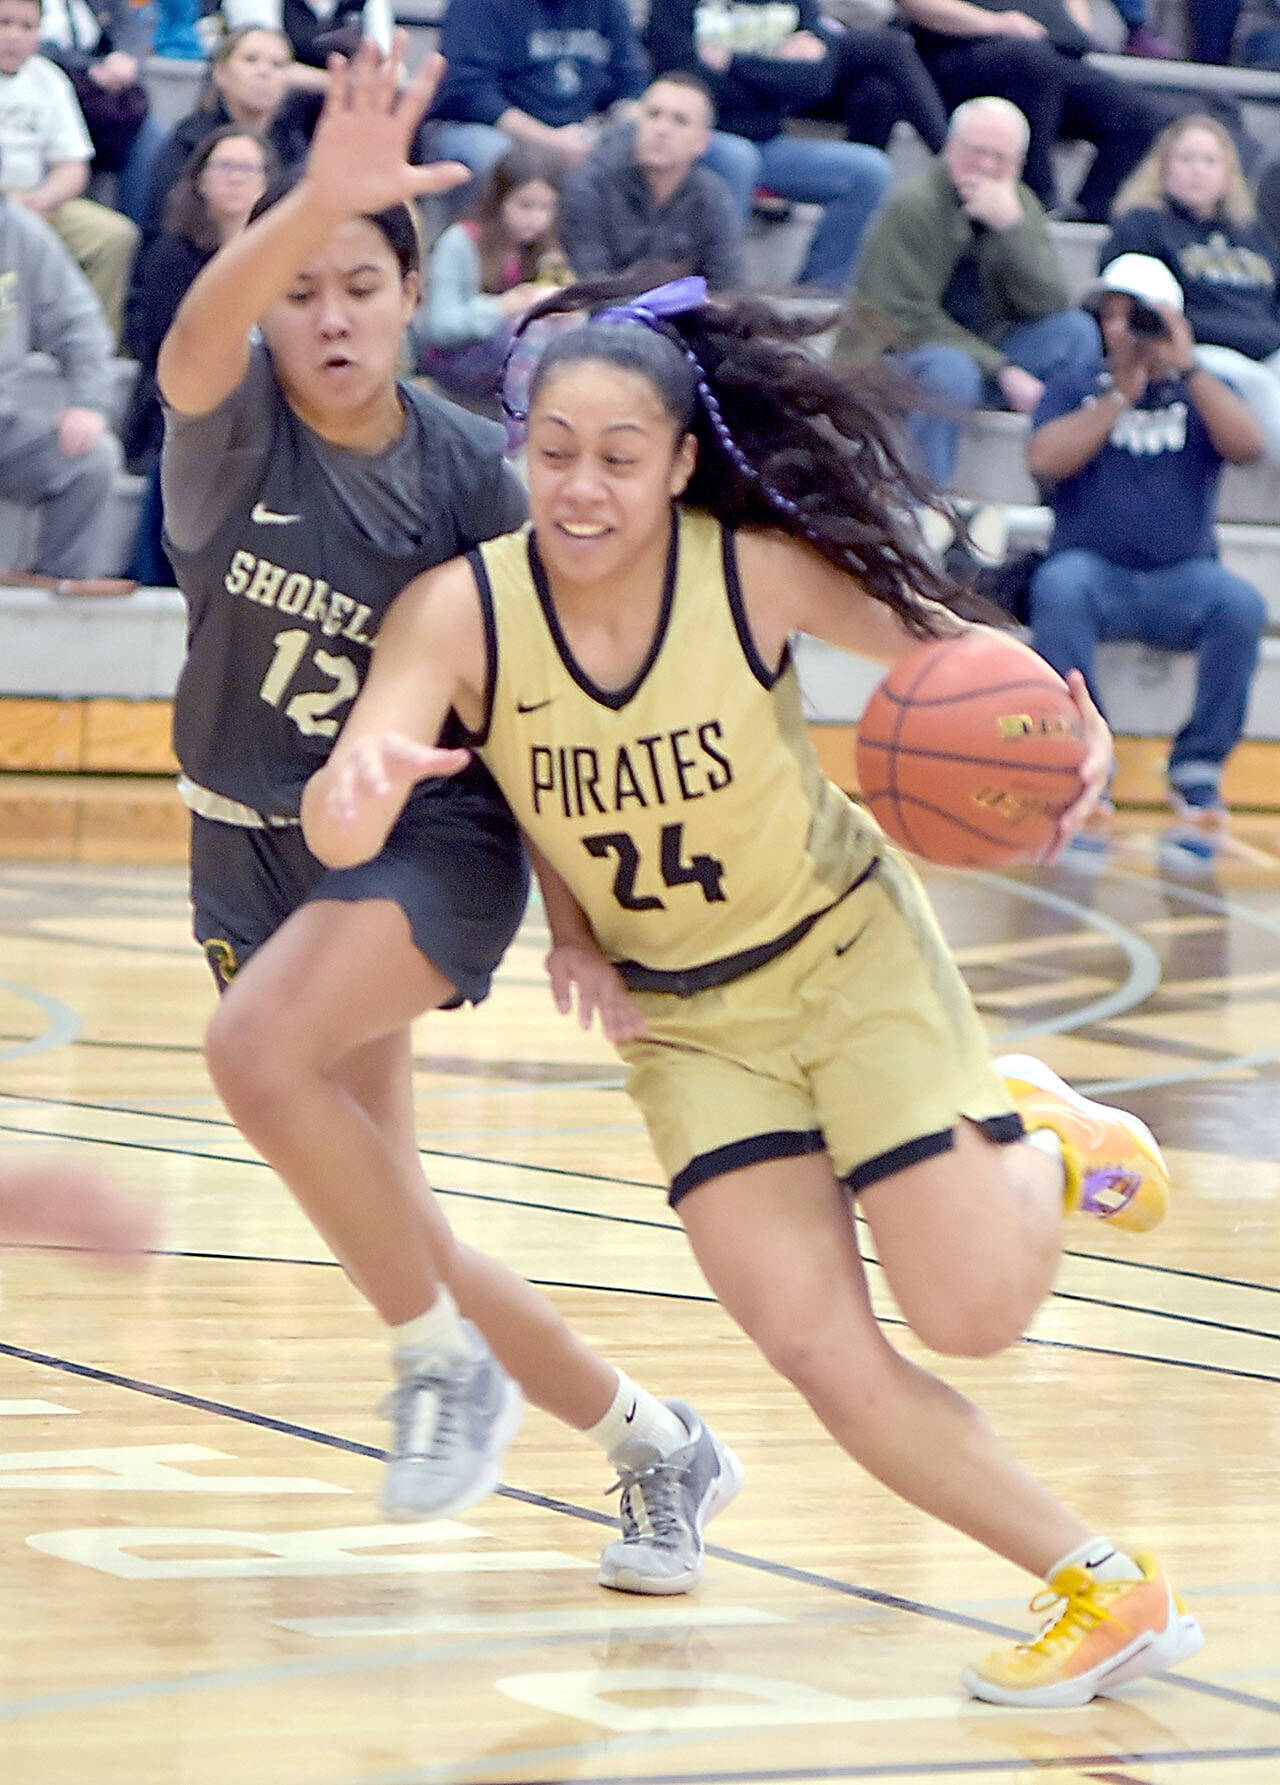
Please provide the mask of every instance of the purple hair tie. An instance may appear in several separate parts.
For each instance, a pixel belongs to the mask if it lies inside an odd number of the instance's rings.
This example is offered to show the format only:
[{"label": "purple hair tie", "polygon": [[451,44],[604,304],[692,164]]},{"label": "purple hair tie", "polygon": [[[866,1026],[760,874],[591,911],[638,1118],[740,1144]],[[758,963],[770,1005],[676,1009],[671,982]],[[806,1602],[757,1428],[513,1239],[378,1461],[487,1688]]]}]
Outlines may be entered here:
[{"label": "purple hair tie", "polygon": [[621,305],[607,308],[593,315],[593,322],[601,324],[635,323],[657,329],[663,320],[677,316],[704,305],[707,300],[707,287],[705,279],[699,276],[685,276],[654,288]]},{"label": "purple hair tie", "polygon": [[[688,275],[660,285],[620,305],[608,307],[592,315],[591,323],[604,325],[627,324],[641,325],[661,334],[682,352],[695,374],[696,388],[722,448],[741,474],[757,485],[772,506],[796,520],[805,536],[813,537],[812,531],[797,503],[775,488],[748,459],[730,431],[702,365],[692,348],[663,326],[664,322],[707,304],[707,286],[704,277]],[[522,423],[527,416],[509,406],[505,394],[506,370],[511,358],[510,349],[503,370],[503,407],[511,421]]]}]

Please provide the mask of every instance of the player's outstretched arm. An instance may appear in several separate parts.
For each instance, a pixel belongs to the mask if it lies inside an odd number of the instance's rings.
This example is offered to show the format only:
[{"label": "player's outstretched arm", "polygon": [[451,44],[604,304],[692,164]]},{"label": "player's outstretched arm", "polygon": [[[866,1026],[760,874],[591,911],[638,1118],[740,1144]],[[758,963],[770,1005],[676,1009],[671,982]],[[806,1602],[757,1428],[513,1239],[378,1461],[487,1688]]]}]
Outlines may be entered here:
[{"label": "player's outstretched arm", "polygon": [[412,79],[402,83],[406,34],[400,31],[387,58],[367,39],[350,63],[337,56],[330,59],[330,86],[300,182],[215,255],[188,290],[161,349],[157,372],[161,393],[170,406],[186,414],[207,414],[239,386],[247,370],[250,330],[264,312],[285,296],[299,271],[343,221],[456,186],[467,178],[467,170],[456,162],[413,166],[409,157],[416,128],[431,101],[443,69],[441,57],[428,58]]},{"label": "player's outstretched arm", "polygon": [[[745,529],[736,534],[740,576],[753,636],[764,663],[775,667],[791,634],[800,631],[867,660],[889,666],[920,644],[920,636],[909,631],[884,603],[870,596],[854,576],[837,568],[814,548],[783,533]],[[970,624],[936,602],[924,604],[937,637],[968,631]]]},{"label": "player's outstretched arm", "polygon": [[307,783],[301,805],[302,828],[310,850],[329,867],[347,867],[370,859],[380,851],[414,787],[423,778],[455,774],[468,764],[470,751],[438,748],[437,739],[451,707],[469,723],[482,720],[480,690],[487,681],[485,642],[474,580],[466,561],[455,560],[416,579],[397,597],[381,626],[369,673],[327,762]]}]

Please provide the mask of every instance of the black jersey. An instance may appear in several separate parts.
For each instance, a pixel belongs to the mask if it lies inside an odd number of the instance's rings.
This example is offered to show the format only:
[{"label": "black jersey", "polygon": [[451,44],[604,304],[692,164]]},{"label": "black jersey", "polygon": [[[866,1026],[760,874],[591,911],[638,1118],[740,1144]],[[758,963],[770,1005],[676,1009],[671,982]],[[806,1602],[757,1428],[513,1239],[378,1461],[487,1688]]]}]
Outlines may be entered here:
[{"label": "black jersey", "polygon": [[[268,819],[296,819],[305,782],[322,765],[363,682],[380,622],[393,598],[413,577],[516,525],[522,516],[518,488],[503,461],[501,429],[405,384],[399,387],[408,428],[417,431],[421,477],[420,533],[393,549],[377,541],[334,494],[315,435],[293,414],[273,374],[261,382],[275,413],[265,460],[204,547],[189,551],[170,540],[169,549],[188,607],[188,653],[174,699],[175,752],[189,782]],[[461,780],[487,783],[487,772],[474,764]]]}]

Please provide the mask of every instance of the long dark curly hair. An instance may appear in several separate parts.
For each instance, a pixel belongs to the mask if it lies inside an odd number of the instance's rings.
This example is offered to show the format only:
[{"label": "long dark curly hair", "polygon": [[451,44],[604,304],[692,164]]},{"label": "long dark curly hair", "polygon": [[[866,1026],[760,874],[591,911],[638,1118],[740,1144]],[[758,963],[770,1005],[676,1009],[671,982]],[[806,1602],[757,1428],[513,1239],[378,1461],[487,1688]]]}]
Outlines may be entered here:
[{"label": "long dark curly hair", "polygon": [[[774,300],[743,296],[715,298],[665,320],[656,328],[592,322],[555,335],[537,363],[530,386],[529,406],[552,371],[571,362],[600,361],[638,372],[649,380],[679,429],[695,434],[698,462],[682,501],[710,513],[729,528],[772,528],[804,540],[896,614],[910,634],[926,638],[938,631],[927,602],[990,616],[925,553],[917,509],[932,506],[953,518],[944,501],[903,454],[898,423],[919,396],[907,381],[882,368],[833,366],[805,344],[834,325],[835,308],[783,308]],[[580,282],[552,295],[529,312],[524,325],[567,312],[593,312],[636,296],[673,270],[654,264],[620,277]]]}]

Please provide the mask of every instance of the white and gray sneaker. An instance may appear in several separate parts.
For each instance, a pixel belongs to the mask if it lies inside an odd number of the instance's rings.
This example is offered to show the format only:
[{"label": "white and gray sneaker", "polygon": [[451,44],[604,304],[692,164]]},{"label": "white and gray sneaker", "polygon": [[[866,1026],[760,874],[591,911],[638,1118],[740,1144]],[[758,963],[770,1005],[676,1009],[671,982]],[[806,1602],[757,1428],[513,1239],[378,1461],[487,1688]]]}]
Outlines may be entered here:
[{"label": "white and gray sneaker", "polygon": [[523,1411],[523,1395],[514,1380],[503,1370],[471,1321],[460,1322],[468,1345],[464,1352],[415,1361],[411,1358],[397,1359],[398,1383],[382,1409],[394,1422],[380,1502],[383,1517],[395,1521],[425,1520],[460,1513],[490,1493],[499,1482],[505,1449],[518,1429]]},{"label": "white and gray sneaker", "polygon": [[741,1485],[744,1470],[734,1453],[713,1436],[687,1403],[675,1399],[666,1403],[688,1429],[689,1442],[664,1459],[653,1445],[637,1442],[613,1457],[619,1473],[621,1537],[607,1545],[600,1560],[599,1585],[621,1591],[651,1595],[680,1594],[694,1587],[703,1569],[703,1526],[732,1500]]}]

